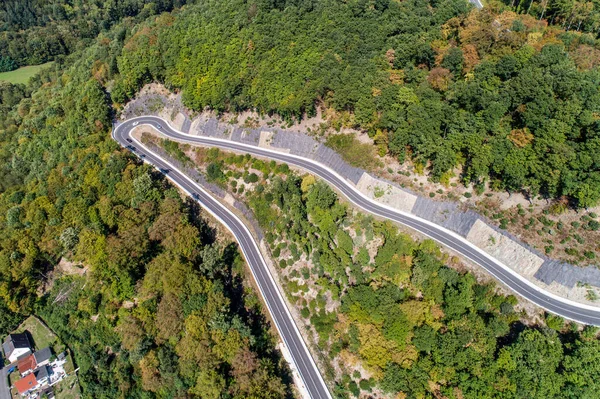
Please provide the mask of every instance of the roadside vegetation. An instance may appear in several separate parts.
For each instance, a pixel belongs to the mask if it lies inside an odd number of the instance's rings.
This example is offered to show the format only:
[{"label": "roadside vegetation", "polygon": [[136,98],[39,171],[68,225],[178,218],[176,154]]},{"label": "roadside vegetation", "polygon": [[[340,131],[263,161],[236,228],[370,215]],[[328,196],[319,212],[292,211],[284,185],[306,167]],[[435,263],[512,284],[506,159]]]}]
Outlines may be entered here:
[{"label": "roadside vegetation", "polygon": [[[218,183],[250,206],[263,232],[289,301],[295,308],[296,315],[307,328],[328,380],[335,383],[334,397],[345,398],[374,394],[390,397],[508,398],[517,397],[545,398],[550,397],[588,397],[599,388],[585,379],[600,372],[596,365],[600,350],[596,328],[579,326],[552,315],[544,315],[543,320],[533,323],[528,315],[519,311],[517,298],[499,293],[493,282],[478,282],[472,275],[461,270],[460,261],[441,252],[432,240],[417,241],[388,222],[376,221],[348,208],[326,184],[309,175],[300,176],[283,165],[212,149],[181,145],[179,150],[185,152],[187,166],[192,160],[209,180]],[[169,148],[173,155],[173,142],[143,134],[145,144]]]},{"label": "roadside vegetation", "polygon": [[289,120],[314,115],[318,105],[339,115],[333,126],[358,128],[369,132],[380,154],[388,154],[403,162],[410,159],[437,181],[457,166],[464,184],[486,184],[495,190],[522,191],[532,197],[558,198],[565,195],[572,206],[584,208],[596,205],[600,197],[596,156],[598,125],[596,115],[600,110],[600,90],[597,84],[598,50],[595,33],[568,32],[530,15],[518,14],[499,6],[473,11],[464,0],[444,0],[433,4],[415,1],[378,1],[372,6],[358,1],[286,2],[273,6],[266,3],[249,4],[241,0],[203,2],[189,7],[176,16],[164,15],[144,25],[128,41],[118,61],[120,75],[111,94],[114,101],[122,104],[144,84],[156,79],[182,91],[184,104],[195,111],[210,107],[218,111],[236,111],[252,108],[264,113],[276,113]]},{"label": "roadside vegetation", "polygon": [[[257,295],[248,283],[241,258],[230,237],[218,231],[158,173],[144,165],[110,139],[111,122],[126,101],[147,82],[158,81],[182,92],[185,104],[194,110],[239,111],[252,108],[291,120],[315,114],[317,105],[340,114],[333,126],[365,129],[374,138],[377,153],[415,162],[437,179],[454,166],[463,166],[463,183],[489,184],[495,189],[566,198],[568,206],[590,207],[600,199],[597,153],[599,99],[596,38],[592,33],[568,32],[532,16],[514,14],[499,6],[476,12],[464,0],[418,1],[208,1],[184,5],[185,1],[55,2],[3,1],[0,11],[0,66],[3,70],[55,61],[23,84],[0,82],[0,333],[7,334],[31,314],[39,315],[73,353],[83,397],[114,398],[197,397],[204,398],[289,398],[292,386]],[[271,250],[286,280],[287,292],[306,322],[312,325],[340,398],[375,389],[415,397],[593,397],[597,391],[599,346],[594,328],[580,330],[558,318],[547,317],[546,325],[520,325],[511,300],[460,272],[430,242],[416,242],[387,225],[353,216],[325,185],[293,175],[284,166],[237,157],[227,161],[216,151],[205,169],[208,178],[247,200],[263,225]],[[78,271],[51,276],[63,259]],[[170,153],[182,161],[187,150],[170,145]],[[371,161],[360,152],[356,162]]]},{"label": "roadside vegetation", "polygon": [[[222,234],[208,222],[193,203],[186,200],[156,172],[144,165],[110,138],[112,105],[102,83],[93,77],[90,65],[99,57],[108,57],[102,41],[69,60],[44,69],[26,85],[1,84],[0,147],[0,334],[5,335],[32,313],[40,317],[73,352],[83,397],[108,398],[196,397],[217,399],[224,393],[232,398],[264,397],[281,398],[291,396],[290,380],[258,298],[246,279],[244,264],[230,236]],[[73,266],[61,275],[57,274],[61,260]],[[61,392],[76,394],[74,384],[62,385]],[[118,31],[111,37],[118,43]]]}]

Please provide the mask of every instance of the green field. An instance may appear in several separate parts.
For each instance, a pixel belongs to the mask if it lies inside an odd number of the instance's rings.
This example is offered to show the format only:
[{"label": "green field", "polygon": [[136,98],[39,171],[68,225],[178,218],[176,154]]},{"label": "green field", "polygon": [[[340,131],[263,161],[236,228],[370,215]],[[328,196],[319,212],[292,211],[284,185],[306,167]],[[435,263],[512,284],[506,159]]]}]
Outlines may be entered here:
[{"label": "green field", "polygon": [[34,316],[30,316],[17,328],[15,332],[20,333],[20,332],[29,331],[34,341],[32,344],[34,345],[36,350],[40,350],[44,348],[53,346],[57,339],[56,335],[51,331],[44,325]]},{"label": "green field", "polygon": [[52,61],[47,63],[38,65],[21,67],[13,71],[5,72],[0,73],[0,81],[7,81],[14,84],[20,83],[25,84],[28,82],[29,78],[33,76],[43,68],[51,65]]}]

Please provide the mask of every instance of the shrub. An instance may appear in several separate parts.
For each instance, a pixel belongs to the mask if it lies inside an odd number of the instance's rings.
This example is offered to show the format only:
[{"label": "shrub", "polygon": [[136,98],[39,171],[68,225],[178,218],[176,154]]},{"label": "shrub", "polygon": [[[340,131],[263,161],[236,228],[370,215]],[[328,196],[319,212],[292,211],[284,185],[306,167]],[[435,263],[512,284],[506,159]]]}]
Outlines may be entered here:
[{"label": "shrub", "polygon": [[222,170],[222,165],[219,163],[213,162],[208,165],[207,170],[207,177],[209,181],[223,181],[225,177],[225,176]]},{"label": "shrub", "polygon": [[247,183],[254,183],[258,182],[259,178],[257,174],[256,173],[252,173],[245,176],[244,177],[244,182]]},{"label": "shrub", "polygon": [[310,311],[307,307],[303,307],[301,310],[301,316],[304,318],[309,318],[310,316]]},{"label": "shrub", "polygon": [[576,256],[578,253],[579,252],[575,249],[573,248],[566,248],[565,251],[565,253],[572,256]]},{"label": "shrub", "polygon": [[369,391],[371,390],[371,385],[370,381],[366,379],[362,379],[361,381],[360,379],[359,385],[362,390]]},{"label": "shrub", "polygon": [[546,314],[546,323],[548,327],[554,330],[559,331],[564,327],[564,320],[562,317],[550,314]]}]

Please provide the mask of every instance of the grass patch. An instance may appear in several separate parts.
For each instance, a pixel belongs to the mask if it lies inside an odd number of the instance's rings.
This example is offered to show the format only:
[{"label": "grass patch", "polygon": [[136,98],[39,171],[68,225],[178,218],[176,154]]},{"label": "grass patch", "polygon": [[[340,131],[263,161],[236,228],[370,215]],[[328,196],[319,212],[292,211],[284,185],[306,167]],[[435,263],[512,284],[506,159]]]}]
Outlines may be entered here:
[{"label": "grass patch", "polygon": [[56,343],[57,339],[56,335],[48,328],[43,324],[34,316],[29,316],[15,331],[16,333],[20,333],[25,331],[29,331],[34,342],[32,343],[37,351],[47,347],[52,347]]},{"label": "grass patch", "polygon": [[325,144],[340,154],[344,160],[353,166],[368,170],[373,170],[382,166],[380,161],[378,161],[376,157],[375,146],[358,141],[354,134],[335,134],[327,137]]},{"label": "grass patch", "polygon": [[64,378],[61,382],[54,386],[54,391],[57,398],[64,399],[77,399],[81,398],[81,393],[76,374],[72,374]]},{"label": "grass patch", "polygon": [[29,66],[22,67],[12,71],[0,73],[0,81],[7,81],[14,84],[26,84],[30,78],[39,72],[42,68],[50,66],[53,62],[49,62],[44,64]]}]

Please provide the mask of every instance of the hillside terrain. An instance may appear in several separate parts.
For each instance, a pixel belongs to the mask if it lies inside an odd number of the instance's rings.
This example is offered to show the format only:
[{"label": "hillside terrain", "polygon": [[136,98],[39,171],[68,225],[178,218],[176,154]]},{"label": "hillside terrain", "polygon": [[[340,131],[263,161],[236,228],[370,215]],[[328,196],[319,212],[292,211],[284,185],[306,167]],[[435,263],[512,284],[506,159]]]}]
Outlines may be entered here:
[{"label": "hillside terrain", "polygon": [[[458,170],[461,183],[561,200],[565,207],[584,208],[596,205],[600,197],[598,136],[600,108],[597,31],[593,11],[582,15],[580,2],[570,8],[549,3],[505,4],[493,2],[479,12],[462,0],[242,1],[40,1],[4,1],[0,13],[0,70],[55,61],[24,84],[0,83],[0,334],[7,334],[31,314],[39,315],[73,353],[83,398],[293,398],[294,388],[262,304],[244,269],[244,262],[232,238],[155,171],[118,146],[110,137],[113,120],[143,85],[156,81],[182,93],[183,103],[193,111],[239,112],[250,109],[276,116],[288,125],[321,112],[333,130],[351,128],[369,133],[374,151],[413,165],[441,183]],[[246,199],[261,225],[302,319],[313,327],[319,349],[332,365],[353,364],[330,372],[336,397],[362,397],[534,398],[593,397],[598,390],[600,349],[596,328],[579,326],[547,314],[536,323],[524,321],[511,300],[453,266],[434,245],[398,233],[395,228],[352,214],[328,188],[305,177],[218,154],[205,154],[207,177]]]}]

